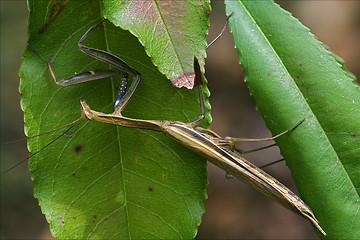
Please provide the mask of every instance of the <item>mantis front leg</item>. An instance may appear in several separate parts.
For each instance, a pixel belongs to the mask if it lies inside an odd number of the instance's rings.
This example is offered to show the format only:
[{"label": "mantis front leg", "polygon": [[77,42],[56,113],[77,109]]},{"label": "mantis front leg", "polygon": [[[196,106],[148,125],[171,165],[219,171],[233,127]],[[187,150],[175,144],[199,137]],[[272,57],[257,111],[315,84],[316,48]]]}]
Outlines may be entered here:
[{"label": "mantis front leg", "polygon": [[[78,46],[80,51],[115,68],[117,70],[92,70],[77,74],[68,79],[58,80],[53,69],[51,65],[51,56],[47,61],[40,52],[28,46],[32,50],[38,54],[46,63],[48,67],[50,73],[55,83],[60,86],[69,86],[91,81],[110,77],[115,76],[122,72],[123,74],[120,88],[114,104],[114,113],[121,114],[122,109],[125,107],[128,101],[131,97],[133,93],[141,79],[140,73],[131,67],[126,63],[118,57],[108,52],[101,50],[85,46],[83,43],[93,30],[97,28],[104,20],[99,23],[93,26],[89,29],[85,33],[78,42]],[[127,92],[126,89],[129,74],[134,76],[130,88]]]}]

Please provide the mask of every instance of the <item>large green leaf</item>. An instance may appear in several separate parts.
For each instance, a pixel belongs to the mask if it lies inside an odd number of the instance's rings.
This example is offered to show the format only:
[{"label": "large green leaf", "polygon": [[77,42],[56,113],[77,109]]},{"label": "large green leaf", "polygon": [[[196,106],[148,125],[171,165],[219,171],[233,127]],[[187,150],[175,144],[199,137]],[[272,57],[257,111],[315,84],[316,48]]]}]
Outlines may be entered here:
[{"label": "large green leaf", "polygon": [[158,66],[159,70],[167,76],[176,87],[185,87],[192,89],[194,82],[193,60],[194,54],[204,65],[204,60],[206,56],[205,47],[207,44],[205,40],[209,23],[208,15],[211,11],[209,1],[164,1],[150,0],[146,1],[130,0],[121,2],[119,1],[104,0],[104,16],[116,25],[128,30],[140,39],[139,40],[144,46],[147,53],[152,59],[155,65]]},{"label": "large green leaf", "polygon": [[277,143],[291,170],[301,196],[312,209],[326,232],[328,237],[334,239],[360,239],[360,233],[360,180],[359,176],[360,168],[360,94],[359,87],[344,66],[299,21],[271,1],[242,1],[226,0],[226,14],[234,13],[230,20],[230,27],[239,58],[245,73],[245,79],[261,113],[264,118],[269,129],[275,134],[286,129],[305,117],[306,121],[292,133],[278,139]]},{"label": "large green leaf", "polygon": [[[203,202],[206,195],[206,161],[160,133],[143,130],[131,129],[87,121],[83,121],[74,127],[72,137],[63,137],[30,159],[29,165],[34,183],[34,193],[49,224],[52,234],[58,239],[68,239],[163,238],[170,239],[191,238],[195,236],[204,208]],[[119,85],[120,78],[100,80],[69,87],[61,87],[54,84],[45,64],[36,53],[26,49],[20,71],[21,81],[20,85],[21,105],[24,111],[25,131],[29,137],[47,131],[75,120],[80,114],[79,100],[85,99],[93,109],[104,112],[112,112],[112,107]],[[147,119],[160,119],[188,121],[198,116],[200,111],[197,92],[175,88],[155,67],[136,38],[128,32],[115,27],[106,21],[104,26],[95,30],[84,43],[90,46],[110,51],[121,58],[142,74],[141,83],[123,113],[125,116]],[[103,8],[100,1],[41,1],[33,0],[28,2],[30,11],[28,33],[30,46],[39,51],[47,58],[52,55],[52,64],[58,79],[71,77],[75,73],[93,69],[110,68],[104,64],[81,53],[78,49],[77,42],[87,29],[101,20]],[[28,146],[31,153],[38,150],[54,138],[59,133],[54,133],[28,140]]]}]

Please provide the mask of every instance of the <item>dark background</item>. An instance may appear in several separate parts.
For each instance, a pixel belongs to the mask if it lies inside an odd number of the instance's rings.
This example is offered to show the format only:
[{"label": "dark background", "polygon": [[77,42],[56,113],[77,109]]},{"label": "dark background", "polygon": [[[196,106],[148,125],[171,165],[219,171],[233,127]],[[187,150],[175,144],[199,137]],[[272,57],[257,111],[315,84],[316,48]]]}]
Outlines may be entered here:
[{"label": "dark background", "polygon": [[[208,198],[206,202],[206,212],[199,228],[198,239],[246,239],[250,238],[261,239],[293,239],[316,238],[309,222],[301,217],[294,214],[273,201],[263,196],[245,184],[234,179],[226,179],[223,171],[209,164],[208,169],[209,175]],[[206,61],[206,76],[209,82],[213,118],[212,129],[222,135],[255,138],[267,137],[271,135],[255,108],[255,102],[249,95],[232,41],[230,34],[227,29],[225,35],[209,49]],[[3,170],[28,156],[25,140],[15,143],[10,141],[26,138],[23,132],[23,115],[19,104],[20,96],[18,90],[19,78],[17,73],[21,62],[21,55],[25,47],[28,9],[25,1],[9,1],[1,0],[1,141],[1,169]],[[345,60],[346,67],[359,78],[360,72],[360,1],[277,1],[281,6],[289,11],[305,25],[311,29],[312,33],[335,53]],[[32,184],[26,163],[7,174],[1,174],[1,239],[51,239],[48,225],[32,193]],[[213,11],[210,16],[209,42],[220,32],[225,22],[224,1],[212,1]],[[291,189],[296,189],[290,173],[284,162],[265,169]],[[247,159],[261,165],[281,158],[277,147],[257,153],[245,155]],[[252,149],[264,143],[245,143],[241,145],[243,149]]]}]

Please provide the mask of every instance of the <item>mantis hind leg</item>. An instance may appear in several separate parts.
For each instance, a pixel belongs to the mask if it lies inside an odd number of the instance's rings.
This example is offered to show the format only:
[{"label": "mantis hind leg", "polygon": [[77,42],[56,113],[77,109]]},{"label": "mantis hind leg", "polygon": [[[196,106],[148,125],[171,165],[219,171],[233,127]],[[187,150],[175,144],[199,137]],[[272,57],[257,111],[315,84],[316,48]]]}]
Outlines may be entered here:
[{"label": "mantis hind leg", "polygon": [[284,135],[292,131],[305,121],[305,119],[303,119],[300,121],[292,127],[272,137],[268,138],[250,139],[246,138],[224,137],[219,136],[219,135],[212,131],[208,129],[205,129],[200,127],[196,127],[195,129],[205,135],[209,138],[210,138],[220,146],[225,146],[229,147],[231,151],[236,151],[240,153],[240,154],[244,154],[262,150],[266,149],[277,145],[275,144],[270,144],[266,146],[250,150],[244,151],[240,149],[236,148],[235,144],[238,142],[251,142],[268,141],[272,141],[279,137]]},{"label": "mantis hind leg", "polygon": [[[197,118],[187,123],[187,125],[191,127],[195,127],[197,125],[204,119],[205,115],[205,107],[204,98],[202,90],[202,83],[203,85],[201,70],[200,72],[200,67],[198,61],[196,57],[194,57],[194,66],[195,78],[194,85],[199,87],[199,98],[201,111],[201,115]],[[232,12],[227,18],[224,26],[220,34],[218,34],[216,38],[209,43],[206,47],[206,49],[207,49],[220,38],[221,38],[227,26],[229,19],[233,14]]]},{"label": "mantis hind leg", "polygon": [[197,125],[204,119],[205,115],[205,105],[202,87],[203,82],[202,75],[200,68],[200,66],[196,57],[194,57],[194,66],[195,78],[194,82],[195,86],[198,86],[199,95],[200,107],[201,111],[201,115],[195,119],[187,123],[188,126],[190,127],[194,127]]}]

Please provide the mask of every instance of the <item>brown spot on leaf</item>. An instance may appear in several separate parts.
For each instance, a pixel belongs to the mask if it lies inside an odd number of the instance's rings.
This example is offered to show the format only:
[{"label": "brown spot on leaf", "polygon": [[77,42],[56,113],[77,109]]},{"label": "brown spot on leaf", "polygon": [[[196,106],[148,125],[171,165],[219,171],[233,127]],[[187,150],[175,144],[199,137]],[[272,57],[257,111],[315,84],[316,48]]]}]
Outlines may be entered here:
[{"label": "brown spot on leaf", "polygon": [[79,153],[83,150],[83,146],[79,144],[80,145],[75,145],[74,148],[73,147],[75,153]]},{"label": "brown spot on leaf", "polygon": [[68,1],[69,0],[54,0],[51,8],[51,12],[48,20],[44,25],[38,32],[40,34],[44,33],[44,32],[48,27],[56,18],[61,12],[64,8]]},{"label": "brown spot on leaf", "polygon": [[149,187],[148,190],[149,192],[153,192],[155,190],[151,187]]},{"label": "brown spot on leaf", "polygon": [[203,6],[202,0],[199,0],[199,5],[202,11],[204,10],[204,4]]},{"label": "brown spot on leaf", "polygon": [[176,78],[174,79],[170,79],[171,83],[175,86],[179,88],[185,87],[188,89],[192,89],[194,85],[195,75],[195,73],[193,72],[186,72],[188,73],[183,73]]},{"label": "brown spot on leaf", "polygon": [[66,132],[65,130],[64,136],[69,137],[70,137],[74,134],[70,131],[68,129]]},{"label": "brown spot on leaf", "polygon": [[70,175],[73,177],[82,178],[80,176],[76,175],[76,173],[75,172]]},{"label": "brown spot on leaf", "polygon": [[200,66],[196,57],[194,57],[194,72],[189,72],[183,73],[176,78],[174,79],[170,79],[173,85],[179,88],[186,87],[187,89],[191,89],[195,86],[193,85],[197,86],[202,84],[202,74],[205,74],[200,70]]}]

